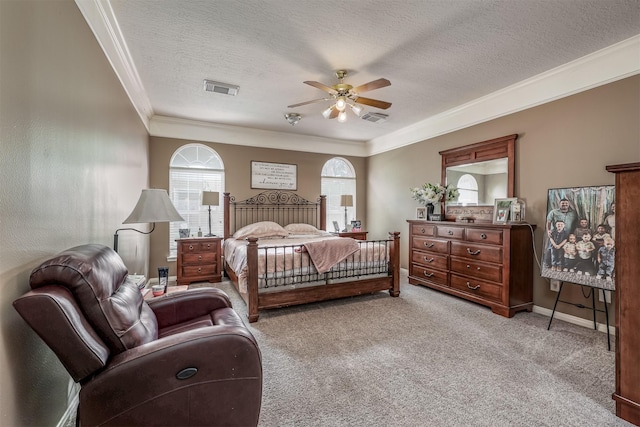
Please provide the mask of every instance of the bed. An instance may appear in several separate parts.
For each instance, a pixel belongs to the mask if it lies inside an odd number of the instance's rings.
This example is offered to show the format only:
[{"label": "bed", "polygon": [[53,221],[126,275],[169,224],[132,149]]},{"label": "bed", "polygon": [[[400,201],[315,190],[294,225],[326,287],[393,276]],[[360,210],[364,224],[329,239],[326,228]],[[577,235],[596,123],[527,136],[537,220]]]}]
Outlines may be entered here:
[{"label": "bed", "polygon": [[240,202],[228,193],[224,193],[224,269],[246,304],[248,321],[257,322],[260,310],[269,309],[386,291],[393,297],[399,296],[399,232],[390,232],[388,239],[363,241],[339,237],[326,232],[326,196],[320,196],[316,202],[312,202],[293,192],[268,190]]}]

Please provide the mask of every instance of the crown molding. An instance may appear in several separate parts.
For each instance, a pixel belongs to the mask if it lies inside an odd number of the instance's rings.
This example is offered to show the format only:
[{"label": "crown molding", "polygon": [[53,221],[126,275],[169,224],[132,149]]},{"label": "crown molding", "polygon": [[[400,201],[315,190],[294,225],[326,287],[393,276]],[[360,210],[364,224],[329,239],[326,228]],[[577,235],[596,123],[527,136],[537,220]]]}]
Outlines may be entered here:
[{"label": "crown molding", "polygon": [[150,135],[155,136],[237,145],[276,149],[361,157],[366,157],[367,153],[366,143],[279,132],[212,123],[171,117],[154,115],[150,122]]},{"label": "crown molding", "polygon": [[410,126],[363,143],[318,137],[290,134],[159,116],[155,116],[150,102],[118,25],[109,0],[74,0],[95,36],[147,130],[151,135],[232,144],[341,155],[367,157],[416,143],[556,100],[640,73],[640,34],[628,39],[465,104],[425,119]]},{"label": "crown molding", "polygon": [[631,38],[613,45],[480,98],[431,117],[389,134],[368,141],[368,156],[399,148],[511,114],[603,85],[640,73],[640,34]]},{"label": "crown molding", "polygon": [[147,130],[149,130],[149,121],[154,113],[150,102],[120,29],[109,0],[75,0],[75,2],[95,36],[105,55],[116,74],[135,109]]}]

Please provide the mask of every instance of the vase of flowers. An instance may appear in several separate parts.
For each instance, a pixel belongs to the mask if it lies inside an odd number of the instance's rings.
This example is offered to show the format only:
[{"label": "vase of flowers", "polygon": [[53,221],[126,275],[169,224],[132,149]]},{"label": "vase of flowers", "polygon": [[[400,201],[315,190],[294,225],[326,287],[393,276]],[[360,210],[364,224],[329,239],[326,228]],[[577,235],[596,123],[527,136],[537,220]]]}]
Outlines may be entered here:
[{"label": "vase of flowers", "polygon": [[[426,183],[419,187],[415,187],[410,189],[413,198],[427,207],[429,213],[428,220],[441,219],[442,205],[443,202],[455,200],[458,196],[459,192],[457,188],[449,185],[443,186],[439,184]],[[429,204],[433,206],[432,210],[429,208]]]}]

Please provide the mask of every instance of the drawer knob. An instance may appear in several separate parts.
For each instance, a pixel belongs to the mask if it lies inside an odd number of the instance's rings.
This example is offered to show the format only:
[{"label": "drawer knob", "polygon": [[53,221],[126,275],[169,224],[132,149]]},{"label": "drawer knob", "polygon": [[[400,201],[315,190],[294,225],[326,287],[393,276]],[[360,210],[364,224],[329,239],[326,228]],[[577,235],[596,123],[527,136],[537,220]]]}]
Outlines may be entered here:
[{"label": "drawer knob", "polygon": [[202,255],[198,256],[198,260],[201,261],[202,260],[202,256],[200,256]]},{"label": "drawer knob", "polygon": [[474,287],[471,286],[470,282],[467,282],[466,284],[468,288],[472,290],[476,290],[480,288],[480,285],[477,285]]},{"label": "drawer knob", "polygon": [[197,273],[200,273],[202,272],[202,269],[200,268],[199,267],[197,271],[199,272]]},{"label": "drawer knob", "polygon": [[193,245],[189,245],[189,250],[193,250]]},{"label": "drawer knob", "polygon": [[425,228],[422,228],[421,231],[422,234],[425,234],[426,231]]},{"label": "drawer knob", "polygon": [[487,237],[488,236],[484,233],[483,233],[479,236],[483,239],[486,239]]},{"label": "drawer knob", "polygon": [[434,246],[434,243],[428,242],[424,242],[424,246],[428,248],[430,248]]},{"label": "drawer knob", "polygon": [[207,244],[207,245],[208,250],[211,246],[211,244]]},{"label": "drawer knob", "polygon": [[430,278],[431,277],[435,274],[431,273],[428,273],[425,271],[423,272],[425,276]]},{"label": "drawer knob", "polygon": [[425,262],[426,262],[430,263],[434,261],[434,258],[427,258],[425,255],[423,258]]},{"label": "drawer knob", "polygon": [[449,230],[448,233],[449,235],[453,235],[454,234],[452,230]]},{"label": "drawer knob", "polygon": [[471,255],[476,255],[480,254],[481,250],[479,249],[475,251],[473,251],[469,248],[467,248],[467,252]]},{"label": "drawer knob", "polygon": [[[470,269],[472,267],[470,265],[466,265],[466,268]],[[482,269],[479,267],[475,268],[479,271]]]}]

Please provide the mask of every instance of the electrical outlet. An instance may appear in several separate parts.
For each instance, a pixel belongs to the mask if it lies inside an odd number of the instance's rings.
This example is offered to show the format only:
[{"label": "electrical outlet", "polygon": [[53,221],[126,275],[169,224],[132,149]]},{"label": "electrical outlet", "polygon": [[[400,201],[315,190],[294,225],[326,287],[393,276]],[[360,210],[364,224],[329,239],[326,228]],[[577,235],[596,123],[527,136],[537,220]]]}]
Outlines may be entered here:
[{"label": "electrical outlet", "polygon": [[602,302],[604,302],[604,298],[603,294],[606,295],[606,301],[609,305],[611,302],[611,291],[604,293],[602,289],[598,290],[599,297],[599,301]]},{"label": "electrical outlet", "polygon": [[559,292],[561,282],[559,280],[551,279],[550,282],[550,290],[554,292]]}]

